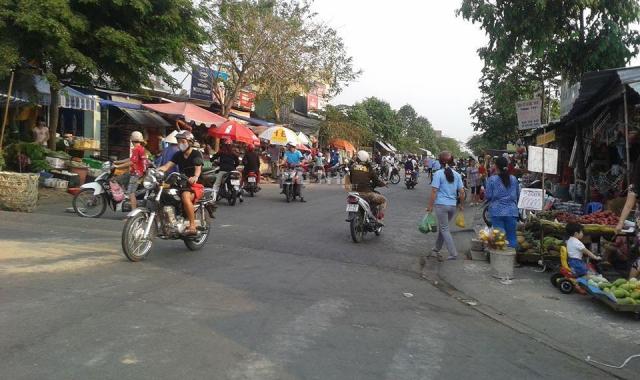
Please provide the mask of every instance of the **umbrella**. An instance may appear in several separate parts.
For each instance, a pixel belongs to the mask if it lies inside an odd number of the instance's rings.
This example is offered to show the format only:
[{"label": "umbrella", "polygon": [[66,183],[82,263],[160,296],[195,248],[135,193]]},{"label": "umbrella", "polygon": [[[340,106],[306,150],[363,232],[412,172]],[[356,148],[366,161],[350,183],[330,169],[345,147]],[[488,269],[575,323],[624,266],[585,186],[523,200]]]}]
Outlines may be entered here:
[{"label": "umbrella", "polygon": [[260,141],[254,133],[243,124],[230,120],[215,128],[210,128],[208,132],[209,136],[222,139],[228,138],[234,141],[250,144],[259,145]]},{"label": "umbrella", "polygon": [[184,117],[185,121],[189,122],[193,121],[197,124],[205,124],[208,128],[211,124],[218,126],[227,121],[224,117],[220,116],[191,103],[183,102],[177,102],[175,103],[145,104],[142,105],[143,107],[159,113],[175,117],[180,116]]},{"label": "umbrella", "polygon": [[298,150],[306,152],[311,152],[311,149],[308,147],[302,144],[298,144],[296,147]]},{"label": "umbrella", "polygon": [[306,145],[310,145],[311,143],[311,142],[307,136],[304,133],[300,132],[297,134],[300,144]]},{"label": "umbrella", "polygon": [[271,127],[262,132],[259,137],[266,140],[269,140],[271,144],[276,145],[285,145],[288,143],[292,143],[296,145],[299,143],[298,136],[291,130],[285,127],[279,126],[274,126],[276,127]]},{"label": "umbrella", "polygon": [[349,142],[343,139],[333,139],[328,143],[333,146],[339,149],[342,149],[348,152],[354,152],[355,154],[356,150],[355,147]]}]

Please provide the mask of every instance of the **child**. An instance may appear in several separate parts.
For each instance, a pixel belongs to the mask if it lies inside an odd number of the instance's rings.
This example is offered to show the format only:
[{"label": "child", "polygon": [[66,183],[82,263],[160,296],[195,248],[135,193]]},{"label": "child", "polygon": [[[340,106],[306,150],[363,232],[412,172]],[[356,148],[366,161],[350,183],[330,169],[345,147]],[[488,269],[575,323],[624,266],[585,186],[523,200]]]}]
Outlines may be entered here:
[{"label": "child", "polygon": [[576,277],[580,277],[585,275],[589,272],[586,264],[583,260],[583,254],[584,254],[597,261],[602,259],[589,251],[581,241],[584,235],[583,232],[583,226],[577,223],[568,223],[566,227],[566,231],[569,238],[567,241],[568,261],[569,266]]}]

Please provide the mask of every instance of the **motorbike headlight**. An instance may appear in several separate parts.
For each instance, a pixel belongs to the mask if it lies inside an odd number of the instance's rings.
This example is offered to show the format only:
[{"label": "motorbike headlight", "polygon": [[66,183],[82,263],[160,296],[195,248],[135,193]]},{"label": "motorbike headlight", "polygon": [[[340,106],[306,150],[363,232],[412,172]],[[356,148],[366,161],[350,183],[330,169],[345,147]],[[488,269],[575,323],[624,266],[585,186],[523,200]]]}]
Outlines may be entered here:
[{"label": "motorbike headlight", "polygon": [[149,190],[153,189],[157,182],[155,178],[154,177],[150,175],[146,175],[144,178],[143,183],[143,187],[148,190]]}]

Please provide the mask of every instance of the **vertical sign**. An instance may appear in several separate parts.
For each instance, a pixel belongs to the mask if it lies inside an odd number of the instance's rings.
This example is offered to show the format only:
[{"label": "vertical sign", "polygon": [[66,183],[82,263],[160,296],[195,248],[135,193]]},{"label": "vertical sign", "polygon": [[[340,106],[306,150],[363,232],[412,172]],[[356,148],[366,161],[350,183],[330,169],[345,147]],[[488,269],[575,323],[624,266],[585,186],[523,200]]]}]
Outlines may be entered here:
[{"label": "vertical sign", "polygon": [[541,123],[541,115],[542,99],[535,99],[524,101],[516,102],[516,109],[518,121],[518,129],[522,130],[533,129],[540,127]]},{"label": "vertical sign", "polygon": [[[542,173],[543,171],[542,164],[543,166],[543,147],[529,146],[528,149],[528,171]],[[546,174],[557,175],[558,157],[558,150],[548,148],[544,148],[544,173]]]},{"label": "vertical sign", "polygon": [[223,72],[216,71],[202,66],[193,66],[192,72],[190,98],[208,101],[214,101],[214,95],[212,90],[214,81],[219,80],[225,81],[228,80],[228,74]]}]

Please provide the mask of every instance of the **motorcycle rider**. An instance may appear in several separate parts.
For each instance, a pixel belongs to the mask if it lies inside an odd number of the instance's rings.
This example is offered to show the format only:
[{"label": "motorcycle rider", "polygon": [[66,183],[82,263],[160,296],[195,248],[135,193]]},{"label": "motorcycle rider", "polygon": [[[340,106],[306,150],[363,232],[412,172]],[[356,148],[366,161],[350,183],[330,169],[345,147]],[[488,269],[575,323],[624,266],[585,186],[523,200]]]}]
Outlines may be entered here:
[{"label": "motorcycle rider", "polygon": [[260,190],[260,155],[255,149],[254,144],[247,144],[246,151],[242,161],[244,167],[243,172],[243,184],[246,183],[249,172],[254,172],[256,175],[256,185]]},{"label": "motorcycle rider", "polygon": [[298,179],[300,184],[300,202],[306,202],[302,196],[302,175],[300,165],[304,163],[304,158],[301,152],[296,149],[295,145],[291,143],[287,143],[285,152],[281,163],[285,166],[295,167],[296,173],[294,180]]},{"label": "motorcycle rider", "polygon": [[370,160],[369,153],[363,150],[357,152],[355,159],[349,164],[349,175],[347,178],[347,183],[353,191],[357,191],[361,197],[367,201],[372,206],[378,206],[378,221],[382,224],[387,203],[386,198],[382,195],[374,191],[374,187],[383,187],[387,184],[379,178],[372,166]]},{"label": "motorcycle rider", "polygon": [[240,162],[238,155],[234,152],[232,142],[230,139],[224,139],[223,144],[218,152],[213,155],[211,159],[212,161],[219,160],[219,170],[215,177],[215,181],[213,185],[213,198],[217,200],[217,195],[224,176],[230,172],[236,170],[236,169]]},{"label": "motorcycle rider", "polygon": [[202,184],[197,183],[199,177],[202,171],[203,161],[202,153],[193,148],[194,140],[193,134],[187,131],[183,131],[175,136],[178,143],[179,151],[175,153],[171,160],[159,168],[160,171],[166,172],[177,166],[180,172],[188,177],[189,189],[182,192],[181,196],[184,208],[185,215],[189,221],[189,226],[184,233],[186,235],[197,235],[196,229],[194,205],[202,196],[204,192],[204,188]]}]

